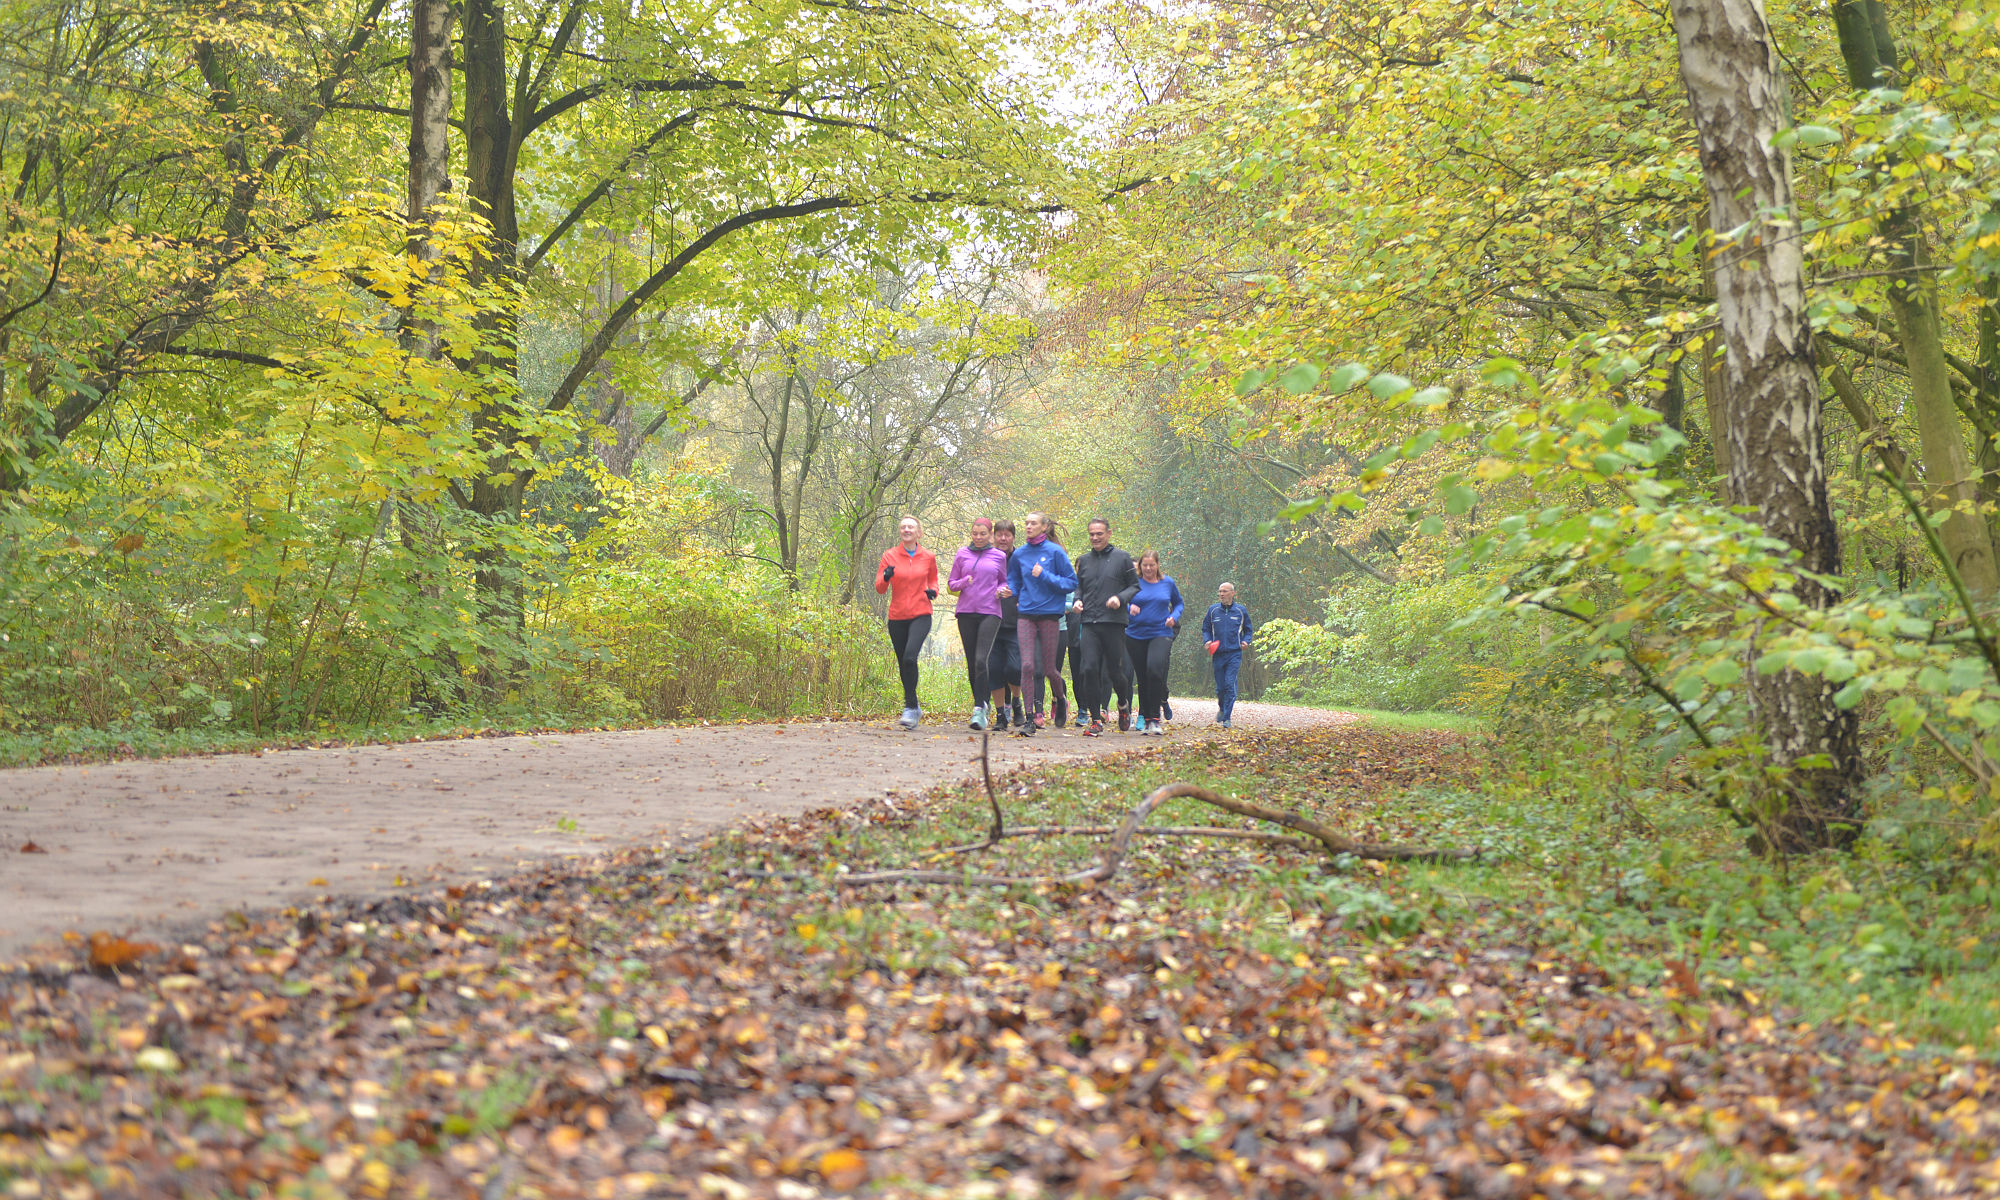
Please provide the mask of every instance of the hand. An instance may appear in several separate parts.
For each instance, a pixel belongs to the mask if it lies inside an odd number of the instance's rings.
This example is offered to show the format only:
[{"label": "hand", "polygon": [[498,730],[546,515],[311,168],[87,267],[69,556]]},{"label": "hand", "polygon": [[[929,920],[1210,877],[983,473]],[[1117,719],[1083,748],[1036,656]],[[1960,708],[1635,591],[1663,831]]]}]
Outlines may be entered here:
[{"label": "hand", "polygon": [[1078,600],[1073,603],[1071,611],[1080,614],[1083,610],[1083,604],[1081,600]]},{"label": "hand", "polygon": [[937,600],[938,592],[936,588],[927,588],[925,592],[927,599],[933,601]]},{"label": "hand", "polygon": [[1032,577],[1039,578],[1043,573],[1043,569],[1041,564],[1037,563],[1033,568],[1031,572]]},{"label": "hand", "polygon": [[1122,603],[1117,596],[1107,598],[1105,605],[1106,608],[1115,610],[1121,607]]},{"label": "hand", "polygon": [[997,590],[997,594],[1001,599],[1013,598],[1014,594],[1010,587],[1003,585]]},{"label": "hand", "polygon": [[883,567],[881,578],[885,582],[891,580],[895,573],[896,568],[892,565],[888,565]]},{"label": "hand", "polygon": [[1169,616],[1164,623],[1171,628],[1177,628],[1177,620]]}]

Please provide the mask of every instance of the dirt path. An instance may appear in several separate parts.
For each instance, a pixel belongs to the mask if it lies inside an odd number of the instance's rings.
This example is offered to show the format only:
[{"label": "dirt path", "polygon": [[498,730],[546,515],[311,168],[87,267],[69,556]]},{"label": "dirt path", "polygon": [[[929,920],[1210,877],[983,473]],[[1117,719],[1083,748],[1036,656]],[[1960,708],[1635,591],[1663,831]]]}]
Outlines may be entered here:
[{"label": "dirt path", "polygon": [[[955,718],[914,732],[858,723],[767,724],[464,740],[0,771],[0,959],[67,931],[160,934],[228,912],[289,903],[322,893],[362,895],[502,873],[550,856],[587,854],[640,840],[698,835],[742,817],[860,802],[974,775],[978,740]],[[995,769],[1143,748],[1153,740],[1114,733],[1096,739],[1053,728],[1033,739],[995,738]],[[1234,723],[1243,728],[1340,723],[1348,714],[1240,703]],[[1214,701],[1178,700],[1181,730],[1204,736],[1213,731]]]}]

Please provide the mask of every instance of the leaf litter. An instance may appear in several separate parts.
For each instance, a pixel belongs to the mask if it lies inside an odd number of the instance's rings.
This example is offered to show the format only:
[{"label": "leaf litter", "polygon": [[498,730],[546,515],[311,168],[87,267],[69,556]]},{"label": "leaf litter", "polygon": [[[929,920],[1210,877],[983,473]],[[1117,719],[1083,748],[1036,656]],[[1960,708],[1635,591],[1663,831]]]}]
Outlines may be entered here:
[{"label": "leaf litter", "polygon": [[[887,866],[981,826],[984,798],[967,787],[904,802],[756,823],[674,856],[641,849],[421,896],[290,910],[214,926],[209,938],[173,948],[99,939],[84,962],[7,976],[0,991],[0,1181],[11,1196],[805,1197],[840,1194],[991,1196],[1938,1196],[2000,1192],[2000,1106],[1991,1062],[1930,1054],[1860,1031],[1798,1025],[1742,996],[1705,1004],[1617,982],[1566,947],[1482,943],[1450,930],[1410,928],[1367,882],[1400,869],[1374,864],[1347,877],[1290,848],[1219,840],[1135,846],[1131,868],[1103,889],[833,888],[837,871]],[[1167,771],[1263,788],[1366,837],[1420,834],[1380,800],[1462,772],[1466,747],[1452,736],[1346,727],[1204,744],[1084,766],[1036,768],[1001,780],[1011,807],[1059,792],[1074,799],[1057,817],[1106,817]],[[1035,842],[993,854],[1088,855],[1086,845]],[[752,877],[773,868],[817,870],[815,880]]]}]

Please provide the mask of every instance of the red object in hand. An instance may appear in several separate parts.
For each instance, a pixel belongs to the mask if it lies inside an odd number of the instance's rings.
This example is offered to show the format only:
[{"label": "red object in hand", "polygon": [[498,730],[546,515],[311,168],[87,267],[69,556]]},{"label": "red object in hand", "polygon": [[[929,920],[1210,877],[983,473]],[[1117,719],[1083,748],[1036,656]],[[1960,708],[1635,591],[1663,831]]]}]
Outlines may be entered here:
[{"label": "red object in hand", "polygon": [[1206,649],[1208,654],[1213,655],[1219,651],[1220,645],[1219,640],[1212,640],[1205,643]]}]

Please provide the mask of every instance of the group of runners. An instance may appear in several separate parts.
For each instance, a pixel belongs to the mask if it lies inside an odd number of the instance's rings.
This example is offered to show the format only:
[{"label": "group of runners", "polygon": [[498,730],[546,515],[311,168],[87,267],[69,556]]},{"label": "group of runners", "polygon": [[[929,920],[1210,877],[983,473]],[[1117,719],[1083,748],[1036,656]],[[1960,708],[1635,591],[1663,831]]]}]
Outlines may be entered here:
[{"label": "group of runners", "polygon": [[[919,656],[929,634],[941,586],[956,595],[956,620],[967,663],[972,729],[1013,730],[1028,737],[1052,720],[1060,729],[1073,717],[1086,736],[1100,736],[1114,719],[1119,730],[1162,736],[1173,717],[1167,681],[1172,648],[1183,623],[1185,601],[1157,551],[1147,549],[1136,559],[1112,543],[1109,521],[1097,517],[1086,524],[1089,548],[1070,558],[1056,523],[1046,513],[1028,513],[1019,531],[1012,520],[977,517],[941,581],[938,558],[922,545],[922,525],[914,516],[900,519],[898,543],[882,554],[874,588],[890,597],[887,620],[905,697],[900,726],[915,729],[923,718],[918,698]],[[1232,584],[1223,582],[1200,624],[1204,646],[1213,663],[1220,727],[1230,728],[1244,648],[1252,643],[1253,625]],[[1070,663],[1070,694],[1065,694],[1064,659]]]}]

